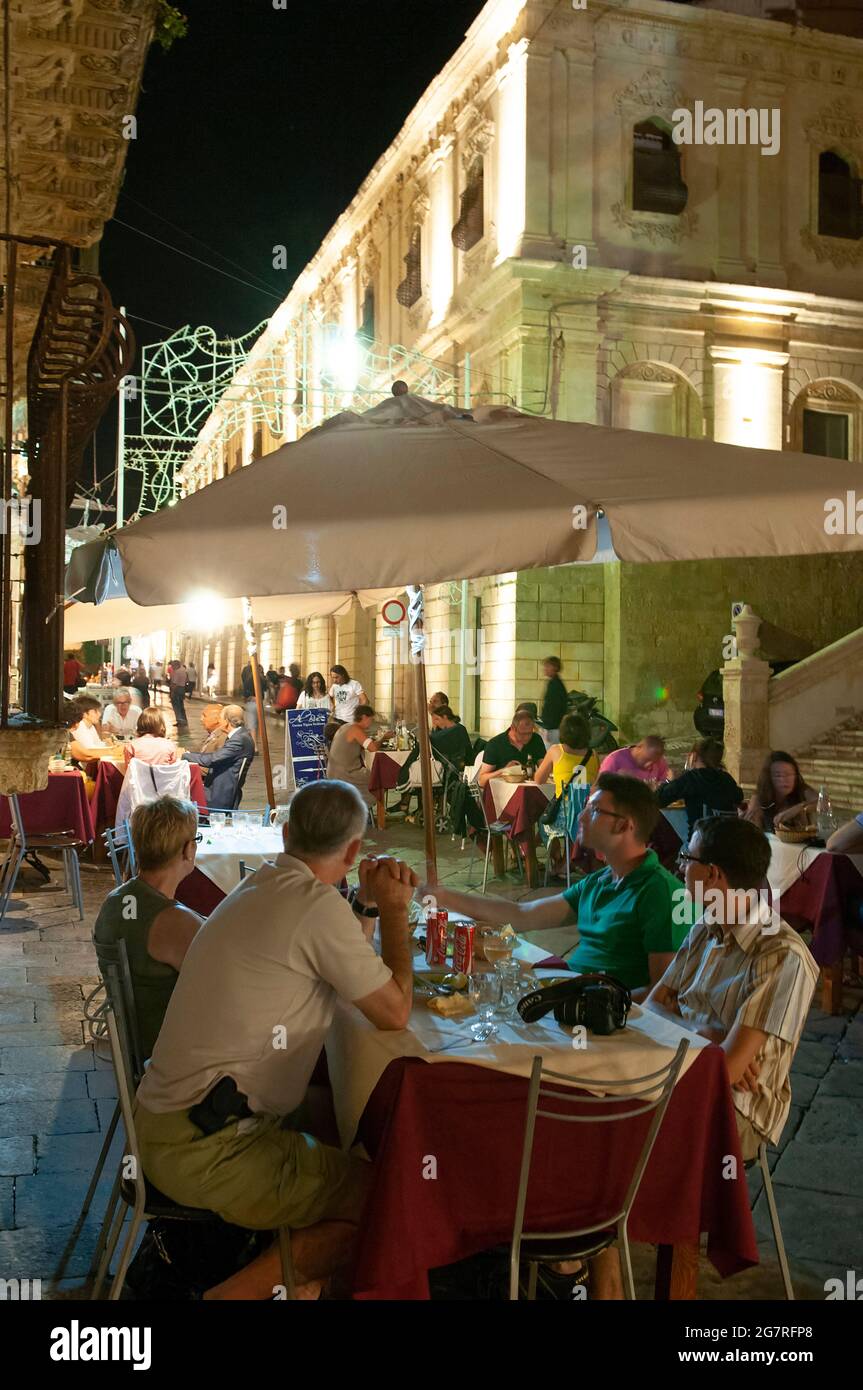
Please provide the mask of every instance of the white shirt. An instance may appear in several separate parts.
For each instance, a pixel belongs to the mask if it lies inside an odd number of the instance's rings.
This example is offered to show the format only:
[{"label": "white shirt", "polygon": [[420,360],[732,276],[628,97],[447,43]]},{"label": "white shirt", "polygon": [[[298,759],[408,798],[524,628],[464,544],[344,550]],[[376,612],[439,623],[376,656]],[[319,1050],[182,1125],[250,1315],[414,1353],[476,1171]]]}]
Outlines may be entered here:
[{"label": "white shirt", "polygon": [[142,711],[133,702],[125,715],[121,715],[117,707],[113,704],[108,705],[103,713],[102,719],[103,727],[109,728],[114,732],[124,735],[136,735],[138,719]]},{"label": "white shirt", "polygon": [[329,696],[326,694],[319,696],[311,696],[302,691],[299,695],[297,703],[297,709],[312,709],[329,708]]},{"label": "white shirt", "polygon": [[71,738],[85,749],[100,749],[104,747],[100,736],[95,727],[82,719],[77,726],[71,729]]},{"label": "white shirt", "polygon": [[362,687],[358,681],[351,680],[341,685],[334,684],[330,687],[329,694],[334,702],[334,713],[336,718],[344,722],[351,722],[355,711],[360,702]]},{"label": "white shirt", "polygon": [[392,974],[367,941],[351,909],[335,888],[322,884],[302,861],[284,853],[249,876],[216,908],[195,937],[184,960],[149,1067],[138,1089],[139,1102],[155,1113],[183,1111],[200,1101],[220,1078],[231,1076],[255,1113],[287,1115],[301,1103],[333,1017],[338,996],[351,1003],[386,985]]}]

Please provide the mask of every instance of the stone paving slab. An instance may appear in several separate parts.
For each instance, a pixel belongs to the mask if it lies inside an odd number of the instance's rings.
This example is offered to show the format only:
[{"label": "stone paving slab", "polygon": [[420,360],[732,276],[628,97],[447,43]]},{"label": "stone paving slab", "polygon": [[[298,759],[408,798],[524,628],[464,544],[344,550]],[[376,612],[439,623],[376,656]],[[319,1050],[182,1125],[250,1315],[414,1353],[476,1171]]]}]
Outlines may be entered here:
[{"label": "stone paving slab", "polygon": [[839,1059],[820,1082],[819,1099],[834,1096],[858,1097],[863,1102],[863,1061],[852,1061],[846,1062]]},{"label": "stone paving slab", "polygon": [[0,1073],[14,1074],[19,1073],[28,1074],[39,1071],[91,1070],[94,1066],[93,1050],[91,1045],[77,1047],[67,1046],[24,1047],[0,1047]]},{"label": "stone paving slab", "polygon": [[792,1066],[792,1087],[794,1075],[798,1073],[814,1077],[819,1077],[823,1076],[833,1061],[835,1053],[834,1046],[826,1042],[801,1041],[796,1052]]},{"label": "stone paving slab", "polygon": [[863,1142],[848,1145],[812,1143],[796,1138],[780,1156],[773,1176],[776,1184],[828,1193],[843,1194],[863,1199]]},{"label": "stone paving slab", "polygon": [[863,1150],[863,1107],[857,1099],[844,1097],[828,1097],[822,1099],[819,1094],[808,1110],[798,1132],[800,1142],[827,1147],[836,1147],[848,1150]]},{"label": "stone paving slab", "polygon": [[47,1101],[11,1102],[0,1106],[0,1137],[38,1133],[81,1133],[98,1130],[95,1102],[87,1100],[58,1100]]},{"label": "stone paving slab", "polygon": [[0,1137],[0,1175],[7,1176],[32,1173],[35,1168],[35,1145],[33,1137],[28,1135]]},{"label": "stone paving slab", "polygon": [[86,1093],[92,1100],[117,1099],[117,1092],[116,1081],[112,1070],[105,1069],[82,1074],[86,1079]]},{"label": "stone paving slab", "polygon": [[[36,1135],[36,1172],[41,1173],[67,1173],[73,1171],[83,1171],[91,1175],[98,1158],[104,1138],[104,1131],[95,1131],[90,1133],[50,1134],[40,1133]],[[109,1161],[116,1167],[124,1148],[122,1126],[118,1126],[109,1154]]]},{"label": "stone paving slab", "polygon": [[791,1078],[792,1099],[795,1104],[802,1107],[809,1106],[821,1084],[821,1079],[801,1073],[794,1073]]},{"label": "stone paving slab", "polygon": [[[48,1280],[52,1276],[74,1226],[74,1218],[68,1224],[36,1227],[18,1230],[0,1232],[0,1277],[9,1278]],[[87,1274],[98,1237],[102,1213],[99,1220],[87,1221],[81,1233],[78,1243],[66,1270],[66,1276],[82,1278]]]},{"label": "stone paving slab", "polygon": [[14,1222],[14,1179],[10,1177],[0,1177],[0,1231],[12,1230]]},{"label": "stone paving slab", "polygon": [[[85,1169],[62,1174],[43,1172],[17,1178],[15,1186],[15,1229],[24,1229],[65,1222],[72,1216],[78,1217],[93,1171]],[[94,1219],[104,1214],[116,1174],[116,1166],[106,1164],[99,1182],[91,1210]]]},{"label": "stone paving slab", "polygon": [[0,1029],[13,1024],[30,1023],[36,1021],[36,1008],[35,1001],[25,999],[0,1005]]},{"label": "stone paving slab", "polygon": [[[774,1189],[784,1239],[787,1247],[797,1259],[829,1264],[835,1274],[861,1266],[861,1231],[863,1227],[863,1199],[807,1190],[803,1201],[795,1189],[778,1185]],[[755,1225],[760,1239],[772,1239],[770,1221],[763,1193],[754,1209]]]},{"label": "stone paving slab", "polygon": [[90,1095],[85,1079],[96,1074],[77,1071],[66,1071],[8,1075],[0,1075],[0,1105],[16,1102],[27,1101],[88,1099]]},{"label": "stone paving slab", "polygon": [[51,1045],[66,1046],[80,1046],[84,1044],[83,1022],[79,1019],[67,1018],[46,1023],[21,1025],[0,1025],[0,1056],[4,1049]]}]

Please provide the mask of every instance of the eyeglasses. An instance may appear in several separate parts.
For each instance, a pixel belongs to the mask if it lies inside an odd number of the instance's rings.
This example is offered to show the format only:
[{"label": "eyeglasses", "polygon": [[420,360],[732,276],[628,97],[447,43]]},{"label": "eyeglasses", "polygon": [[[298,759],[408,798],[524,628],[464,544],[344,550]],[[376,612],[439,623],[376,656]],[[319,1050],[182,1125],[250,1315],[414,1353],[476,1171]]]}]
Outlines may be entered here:
[{"label": "eyeglasses", "polygon": [[203,839],[203,832],[198,832],[189,842],[196,844],[200,844]]},{"label": "eyeglasses", "polygon": [[681,867],[685,867],[686,863],[695,863],[710,866],[709,861],[705,861],[687,851],[680,851],[677,856],[677,864]]},{"label": "eyeglasses", "polygon": [[622,814],[610,811],[594,806],[587,805],[584,810],[592,817],[603,815],[618,819],[626,818]]}]

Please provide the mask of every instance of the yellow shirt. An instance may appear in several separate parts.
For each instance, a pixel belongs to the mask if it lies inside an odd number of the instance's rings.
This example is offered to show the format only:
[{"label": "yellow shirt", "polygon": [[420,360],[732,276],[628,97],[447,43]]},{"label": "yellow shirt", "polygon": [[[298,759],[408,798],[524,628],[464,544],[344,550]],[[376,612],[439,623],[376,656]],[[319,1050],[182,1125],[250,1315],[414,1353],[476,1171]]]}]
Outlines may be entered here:
[{"label": "yellow shirt", "polygon": [[[559,755],[554,762],[552,772],[555,788],[555,795],[560,796],[564,787],[570,780],[582,761],[583,754],[566,753],[562,745],[557,745]],[[583,769],[586,785],[591,786],[599,772],[599,757],[592,751]]]}]

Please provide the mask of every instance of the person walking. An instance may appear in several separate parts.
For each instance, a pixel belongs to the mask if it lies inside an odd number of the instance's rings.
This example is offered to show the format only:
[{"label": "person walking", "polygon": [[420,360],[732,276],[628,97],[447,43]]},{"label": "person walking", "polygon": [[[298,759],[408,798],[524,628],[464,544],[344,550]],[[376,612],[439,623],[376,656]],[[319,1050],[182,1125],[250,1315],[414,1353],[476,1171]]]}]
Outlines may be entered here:
[{"label": "person walking", "polygon": [[173,669],[171,673],[169,690],[171,703],[179,733],[188,730],[188,721],[185,708],[185,696],[188,679],[188,670],[181,660],[173,663]]},{"label": "person walking", "polygon": [[[251,663],[247,663],[241,670],[241,680],[245,709],[245,720],[246,728],[257,742],[258,724],[258,716],[253,673]],[[264,670],[260,663],[257,662],[262,701],[264,696],[266,678]]]},{"label": "person walking", "polygon": [[546,746],[549,750],[560,742],[560,725],[567,712],[568,700],[566,689],[560,676],[561,662],[558,657],[552,655],[545,659],[543,667],[547,682],[539,722],[541,726],[541,735]]},{"label": "person walking", "polygon": [[198,683],[198,673],[193,661],[189,661],[187,668],[186,698],[192,698]]}]

